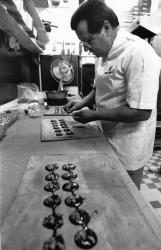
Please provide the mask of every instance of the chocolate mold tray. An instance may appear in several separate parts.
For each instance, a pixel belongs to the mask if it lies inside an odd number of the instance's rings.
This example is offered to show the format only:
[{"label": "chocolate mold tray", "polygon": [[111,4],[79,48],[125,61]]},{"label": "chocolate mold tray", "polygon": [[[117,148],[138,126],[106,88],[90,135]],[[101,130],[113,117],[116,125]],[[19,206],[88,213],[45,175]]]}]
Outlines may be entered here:
[{"label": "chocolate mold tray", "polygon": [[93,127],[89,124],[81,124],[68,117],[68,118],[64,119],[66,118],[58,119],[60,118],[50,119],[52,118],[44,119],[41,122],[41,140],[42,142],[47,141],[57,141],[66,140],[88,138],[92,138],[99,137],[100,135],[98,131]]}]

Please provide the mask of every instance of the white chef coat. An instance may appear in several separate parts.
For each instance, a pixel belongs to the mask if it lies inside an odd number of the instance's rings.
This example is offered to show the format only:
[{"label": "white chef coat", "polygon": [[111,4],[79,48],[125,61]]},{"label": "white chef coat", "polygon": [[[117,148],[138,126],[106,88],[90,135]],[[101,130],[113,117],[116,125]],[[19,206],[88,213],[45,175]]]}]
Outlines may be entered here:
[{"label": "white chef coat", "polygon": [[149,43],[142,39],[127,32],[120,28],[105,62],[102,61],[102,58],[98,58],[96,62],[95,87],[96,87],[96,109],[99,110],[111,109],[128,104],[130,108],[139,109],[152,109],[152,113],[149,119],[145,121],[128,123],[120,122],[101,121],[101,125],[104,133],[110,143],[121,161],[127,170],[136,170],[144,166],[151,156],[152,155],[156,128],[156,113],[157,95],[159,84],[159,75],[161,68],[161,61]]}]

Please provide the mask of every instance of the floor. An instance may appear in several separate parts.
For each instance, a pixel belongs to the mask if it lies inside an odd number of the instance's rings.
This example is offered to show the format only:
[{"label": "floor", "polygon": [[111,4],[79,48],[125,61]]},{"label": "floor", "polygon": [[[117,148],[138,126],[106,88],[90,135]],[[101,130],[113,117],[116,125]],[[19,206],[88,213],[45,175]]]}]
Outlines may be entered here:
[{"label": "floor", "polygon": [[149,172],[148,168],[150,165],[157,166],[161,166],[161,150],[157,150],[156,152],[155,150],[152,157],[146,166],[144,170],[143,178],[141,186],[141,192],[146,201],[150,204],[150,206],[160,221],[161,223],[161,174]]}]

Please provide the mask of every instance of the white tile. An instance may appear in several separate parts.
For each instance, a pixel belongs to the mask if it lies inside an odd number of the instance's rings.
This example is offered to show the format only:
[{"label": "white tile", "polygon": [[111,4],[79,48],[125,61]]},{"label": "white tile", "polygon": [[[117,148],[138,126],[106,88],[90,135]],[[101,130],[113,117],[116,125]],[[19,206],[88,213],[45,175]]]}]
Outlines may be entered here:
[{"label": "white tile", "polygon": [[155,212],[159,215],[161,216],[161,208],[155,208]]},{"label": "white tile", "polygon": [[[156,188],[161,188],[161,183],[156,183],[154,184],[158,187]],[[161,196],[161,193],[160,194]]]},{"label": "white tile", "polygon": [[141,184],[141,190],[147,190],[148,189],[149,190],[148,186],[145,184]]},{"label": "white tile", "polygon": [[156,175],[154,174],[149,172],[148,175],[149,178],[156,178]]},{"label": "white tile", "polygon": [[159,197],[158,192],[160,192],[156,189],[157,190],[152,189],[154,190],[149,189],[145,189],[140,191],[144,198],[148,201],[156,201],[160,200]]},{"label": "white tile", "polygon": [[146,179],[145,177],[144,181],[146,184],[149,183],[153,183],[151,179]]},{"label": "white tile", "polygon": [[152,192],[159,202],[161,203],[161,192],[159,190],[155,189],[155,191],[153,188]]},{"label": "white tile", "polygon": [[154,211],[156,215],[160,222],[161,224],[161,208],[155,208]]}]

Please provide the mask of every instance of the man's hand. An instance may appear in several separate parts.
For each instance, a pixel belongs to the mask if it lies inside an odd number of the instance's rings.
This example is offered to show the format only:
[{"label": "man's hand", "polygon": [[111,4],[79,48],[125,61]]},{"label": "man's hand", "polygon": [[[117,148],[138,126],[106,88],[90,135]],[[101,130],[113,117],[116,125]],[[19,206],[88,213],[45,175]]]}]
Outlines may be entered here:
[{"label": "man's hand", "polygon": [[73,112],[73,118],[77,121],[84,124],[85,123],[87,123],[95,120],[95,111],[91,110],[81,110]]},{"label": "man's hand", "polygon": [[68,113],[71,113],[76,110],[80,110],[82,107],[82,102],[75,101],[73,100],[74,101],[70,101],[64,106],[64,110]]}]

